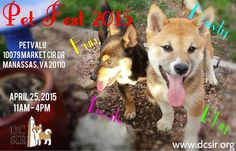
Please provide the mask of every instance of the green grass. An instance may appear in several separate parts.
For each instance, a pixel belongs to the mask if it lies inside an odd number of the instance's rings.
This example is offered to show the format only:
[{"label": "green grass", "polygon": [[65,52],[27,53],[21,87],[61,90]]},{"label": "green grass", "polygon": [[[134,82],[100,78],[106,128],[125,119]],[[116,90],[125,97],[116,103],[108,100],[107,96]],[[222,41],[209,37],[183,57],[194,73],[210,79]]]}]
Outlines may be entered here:
[{"label": "green grass", "polygon": [[110,7],[111,5],[112,10],[118,10],[122,12],[125,10],[129,10],[129,14],[132,18],[134,23],[135,22],[136,24],[141,23],[145,23],[146,21],[146,15],[148,11],[150,5],[150,1],[148,0],[119,0],[121,1],[115,0],[108,0]]},{"label": "green grass", "polygon": [[[175,17],[176,13],[175,9],[170,8],[167,3],[161,0],[157,0],[158,5],[168,18],[170,18]],[[177,3],[179,3],[179,1],[177,0],[174,1]]]}]

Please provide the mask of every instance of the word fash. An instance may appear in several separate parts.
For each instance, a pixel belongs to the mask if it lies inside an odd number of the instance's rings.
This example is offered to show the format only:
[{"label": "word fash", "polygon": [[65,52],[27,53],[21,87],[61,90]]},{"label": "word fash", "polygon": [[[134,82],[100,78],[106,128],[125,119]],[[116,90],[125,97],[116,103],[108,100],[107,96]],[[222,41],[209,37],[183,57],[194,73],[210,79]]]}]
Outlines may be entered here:
[{"label": "word fash", "polygon": [[[118,108],[115,114],[116,115],[111,115],[111,117],[107,116],[109,115],[104,114],[104,112],[99,109],[96,109],[96,113],[95,111],[96,114],[102,116],[100,117],[104,117],[112,122],[116,122],[117,119],[117,121],[121,126],[122,124],[122,123],[119,118],[119,114],[118,116],[120,110],[118,109],[120,108]],[[90,105],[88,111],[88,113],[91,113],[96,100],[96,96],[92,97]]]}]

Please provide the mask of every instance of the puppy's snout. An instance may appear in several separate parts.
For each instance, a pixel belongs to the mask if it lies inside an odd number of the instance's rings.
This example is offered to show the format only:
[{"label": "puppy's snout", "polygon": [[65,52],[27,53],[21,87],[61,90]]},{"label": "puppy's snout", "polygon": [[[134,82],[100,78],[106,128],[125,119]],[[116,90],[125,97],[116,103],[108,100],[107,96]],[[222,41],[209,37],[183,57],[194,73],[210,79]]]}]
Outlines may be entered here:
[{"label": "puppy's snout", "polygon": [[96,81],[97,79],[97,75],[93,73],[90,78],[91,80]]},{"label": "puppy's snout", "polygon": [[188,69],[189,69],[188,65],[184,64],[180,63],[182,64],[176,64],[174,67],[176,73],[180,75],[182,75],[186,73],[187,73]]}]

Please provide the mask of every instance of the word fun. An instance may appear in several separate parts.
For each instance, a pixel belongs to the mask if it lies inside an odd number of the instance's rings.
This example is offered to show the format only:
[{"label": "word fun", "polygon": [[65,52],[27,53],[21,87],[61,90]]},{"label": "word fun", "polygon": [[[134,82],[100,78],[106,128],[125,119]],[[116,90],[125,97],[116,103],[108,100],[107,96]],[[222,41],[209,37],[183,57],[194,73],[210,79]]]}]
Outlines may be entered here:
[{"label": "word fun", "polygon": [[[100,45],[99,39],[98,41],[96,38],[93,38],[93,40],[89,39],[91,40],[84,41],[83,46],[86,50],[87,49],[95,47]],[[75,41],[73,40],[77,38],[75,36],[74,38],[70,38],[69,40],[73,48],[77,55],[79,55],[79,51],[77,47],[76,48],[76,44],[80,42],[81,41],[83,40],[79,40]]]}]

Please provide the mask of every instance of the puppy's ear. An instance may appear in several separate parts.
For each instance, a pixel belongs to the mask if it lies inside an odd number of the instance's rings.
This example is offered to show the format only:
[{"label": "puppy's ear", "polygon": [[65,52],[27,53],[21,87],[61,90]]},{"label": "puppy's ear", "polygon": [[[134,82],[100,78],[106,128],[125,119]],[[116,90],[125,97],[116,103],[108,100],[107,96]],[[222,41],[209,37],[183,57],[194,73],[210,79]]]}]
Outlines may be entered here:
[{"label": "puppy's ear", "polygon": [[38,126],[42,128],[42,124],[38,124],[40,125]]},{"label": "puppy's ear", "polygon": [[151,36],[153,33],[157,33],[161,31],[164,25],[168,23],[168,21],[166,17],[159,7],[154,4],[150,7],[150,9],[148,14],[147,23],[147,30],[146,28],[147,37]]},{"label": "puppy's ear", "polygon": [[210,28],[212,23],[213,23],[215,16],[215,11],[213,7],[210,7],[206,9],[202,15],[200,15],[197,17],[193,19],[193,23],[198,27],[200,34],[204,36],[205,35],[209,34],[210,32],[209,28]]},{"label": "puppy's ear", "polygon": [[126,31],[123,37],[124,45],[125,48],[130,48],[136,46],[138,42],[137,39],[137,32],[135,26],[132,24],[130,24],[126,30]]},{"label": "puppy's ear", "polygon": [[116,18],[112,12],[109,16],[108,23],[108,24],[111,23],[108,27],[108,37],[116,34],[121,32],[118,26],[116,26],[115,27],[116,21],[117,23]]}]

